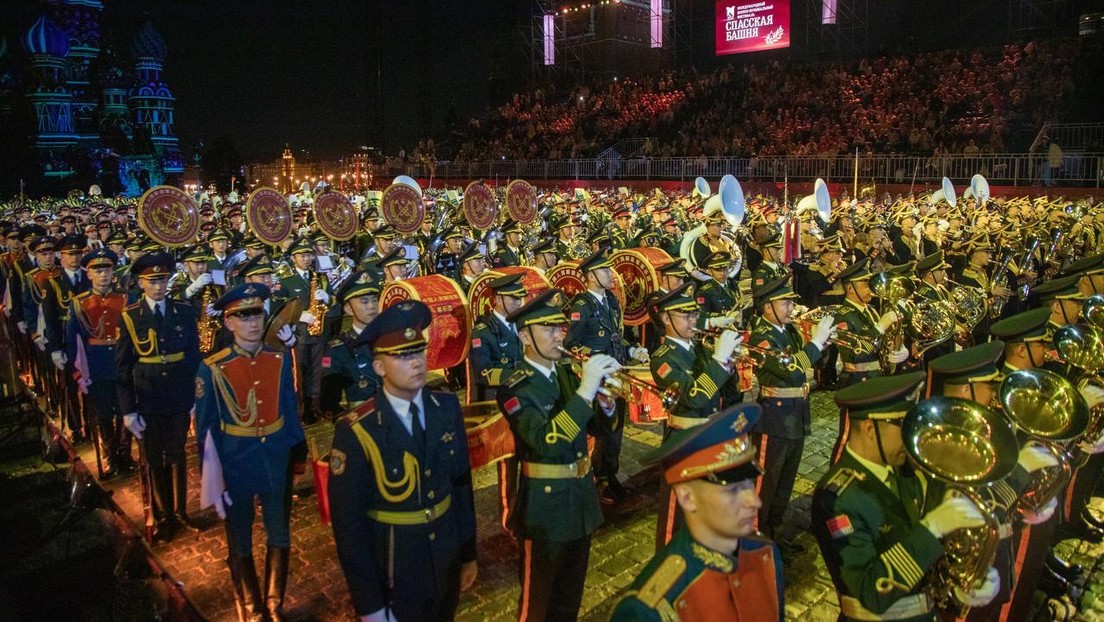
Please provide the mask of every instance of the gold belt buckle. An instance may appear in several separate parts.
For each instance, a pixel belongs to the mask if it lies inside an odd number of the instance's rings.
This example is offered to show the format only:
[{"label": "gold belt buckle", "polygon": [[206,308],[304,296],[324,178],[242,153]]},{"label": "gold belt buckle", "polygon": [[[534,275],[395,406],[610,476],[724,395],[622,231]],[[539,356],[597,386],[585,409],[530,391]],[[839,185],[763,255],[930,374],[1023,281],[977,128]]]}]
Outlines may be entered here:
[{"label": "gold belt buckle", "polygon": [[588,466],[586,459],[581,459],[575,462],[575,478],[580,478],[587,474]]}]

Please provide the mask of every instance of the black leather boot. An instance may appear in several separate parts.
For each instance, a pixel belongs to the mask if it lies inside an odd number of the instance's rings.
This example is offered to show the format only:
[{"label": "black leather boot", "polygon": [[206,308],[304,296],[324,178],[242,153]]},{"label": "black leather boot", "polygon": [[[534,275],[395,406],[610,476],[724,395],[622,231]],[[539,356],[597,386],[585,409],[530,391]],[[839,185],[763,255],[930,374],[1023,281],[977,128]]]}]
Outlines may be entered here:
[{"label": "black leather boot", "polygon": [[153,510],[156,524],[153,540],[167,542],[171,540],[175,534],[176,525],[172,518],[171,496],[172,497],[169,467],[158,465],[149,465],[149,471]]},{"label": "black leather boot", "polygon": [[264,622],[265,618],[258,579],[252,555],[247,555],[229,560],[229,564],[231,568],[231,574],[235,584],[235,593],[238,605],[239,618],[241,622]]},{"label": "black leather boot", "polygon": [[172,475],[173,499],[173,514],[172,519],[177,523],[179,527],[187,531],[194,532],[202,531],[199,527],[191,521],[186,511],[187,495],[187,481],[186,464],[182,463],[169,465]]},{"label": "black leather boot", "polygon": [[283,603],[286,589],[289,557],[289,547],[271,547],[266,550],[265,576],[266,611],[271,622],[282,622],[286,620],[283,610]]}]

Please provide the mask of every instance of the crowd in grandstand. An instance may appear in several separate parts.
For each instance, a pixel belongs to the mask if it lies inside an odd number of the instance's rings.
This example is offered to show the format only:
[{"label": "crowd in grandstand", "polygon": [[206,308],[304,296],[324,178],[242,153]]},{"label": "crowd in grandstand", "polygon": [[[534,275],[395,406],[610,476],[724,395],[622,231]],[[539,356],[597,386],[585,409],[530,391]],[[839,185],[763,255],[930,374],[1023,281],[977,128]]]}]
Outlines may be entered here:
[{"label": "crowd in grandstand", "polygon": [[736,67],[729,65],[710,73],[674,72],[646,78],[595,81],[555,95],[542,89],[520,94],[485,117],[471,121],[461,132],[456,160],[564,158],[592,157],[625,137],[652,137],[630,155],[665,156],[734,155],[744,157],[774,155],[819,155],[849,153],[856,149],[881,153],[964,154],[1006,151],[1011,130],[1016,126],[1037,127],[1056,116],[1058,103],[1073,90],[1078,43],[1060,40],[1043,43],[1014,44],[987,50],[930,52],[909,57],[887,57],[809,66],[773,61]]}]

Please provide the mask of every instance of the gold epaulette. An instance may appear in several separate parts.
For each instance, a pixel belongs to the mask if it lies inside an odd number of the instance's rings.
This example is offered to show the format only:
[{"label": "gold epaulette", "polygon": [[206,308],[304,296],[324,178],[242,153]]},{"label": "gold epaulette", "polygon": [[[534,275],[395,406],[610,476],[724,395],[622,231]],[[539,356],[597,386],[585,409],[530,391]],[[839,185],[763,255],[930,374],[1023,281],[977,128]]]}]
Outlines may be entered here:
[{"label": "gold epaulette", "polygon": [[338,338],[327,343],[327,346],[332,348],[333,347],[337,347],[343,344],[343,343],[342,339]]},{"label": "gold epaulette", "polygon": [[654,609],[665,600],[666,595],[686,571],[687,563],[683,557],[674,554],[667,557],[652,574],[637,593],[637,598],[649,608]]},{"label": "gold epaulette", "polygon": [[654,357],[660,357],[666,355],[671,349],[671,345],[664,343],[651,355]]},{"label": "gold epaulette", "polygon": [[839,495],[855,480],[865,480],[865,474],[849,468],[841,468],[826,481],[823,487],[825,491]]},{"label": "gold epaulette", "polygon": [[525,369],[518,369],[507,378],[504,385],[509,388],[514,388],[522,383],[535,373],[531,370]]},{"label": "gold epaulette", "polygon": [[226,358],[232,351],[232,347],[226,347],[210,355],[203,360],[206,365],[214,365]]},{"label": "gold epaulette", "polygon": [[376,411],[375,402],[375,397],[366,400],[358,406],[352,409],[340,418],[349,425],[352,425]]},{"label": "gold epaulette", "polygon": [[140,300],[127,306],[123,311],[127,311],[138,310],[143,302]]},{"label": "gold epaulette", "polygon": [[75,295],[72,300],[81,300],[90,296],[91,296],[92,292],[91,290],[85,290],[85,291]]},{"label": "gold epaulette", "polygon": [[972,278],[976,278],[980,275],[978,273],[970,268],[964,268],[962,272],[962,276],[967,276]]}]

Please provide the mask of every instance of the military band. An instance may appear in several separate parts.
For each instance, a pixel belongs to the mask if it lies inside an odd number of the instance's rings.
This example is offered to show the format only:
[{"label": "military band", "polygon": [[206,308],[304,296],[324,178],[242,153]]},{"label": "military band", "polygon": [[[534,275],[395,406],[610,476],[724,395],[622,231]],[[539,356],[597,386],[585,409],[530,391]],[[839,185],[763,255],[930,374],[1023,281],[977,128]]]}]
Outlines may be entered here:
[{"label": "military band", "polygon": [[[354,236],[334,239],[309,209],[294,212],[295,235],[276,240],[245,225],[242,205],[203,206],[200,235],[168,254],[164,240],[133,229],[127,210],[66,214],[45,228],[22,210],[0,226],[6,249],[0,260],[4,306],[21,369],[77,443],[90,438],[102,452],[104,479],[134,471],[133,437],[149,484],[151,517],[158,541],[198,527],[187,512],[186,438],[194,421],[207,501],[226,519],[230,577],[240,619],[281,619],[288,577],[291,486],[310,426],[335,426],[334,448],[311,452],[328,470],[327,493],[340,562],[358,615],[371,620],[452,619],[461,591],[476,581],[475,514],[463,406],[495,401],[514,441],[515,456],[496,456],[501,517],[519,547],[519,620],[575,619],[581,613],[592,535],[631,493],[620,468],[626,427],[654,425],[664,440],[649,461],[660,464],[655,558],[621,597],[613,619],[779,619],[785,616],[781,567],[803,554],[795,536],[809,523],[830,573],[844,620],[928,620],[959,613],[974,620],[1022,620],[1037,586],[1053,594],[1076,582],[1079,569],[1052,553],[1060,536],[1104,540],[1104,521],[1090,507],[1104,460],[1098,427],[1068,443],[1075,463],[1069,482],[1041,507],[1020,507],[1032,491],[1030,475],[1055,466],[1017,438],[1011,460],[1015,465],[974,501],[943,496],[947,487],[908,448],[901,430],[947,399],[994,410],[1003,380],[1017,372],[1048,369],[1080,384],[1071,399],[1091,409],[1104,401],[1104,388],[1091,379],[1101,366],[1070,348],[1104,324],[1101,302],[1085,302],[1104,289],[1104,238],[1099,205],[1005,198],[996,203],[861,199],[821,213],[757,196],[739,209],[681,191],[636,196],[626,193],[546,193],[535,216],[498,214],[491,227],[473,226],[455,196],[438,193],[423,222],[411,228],[375,196],[366,201]],[[946,543],[992,519],[1001,539],[974,583],[945,589]],[[490,307],[463,327],[461,354],[442,377],[425,363],[445,342],[438,321],[472,314],[479,281],[489,289]],[[812,392],[837,388],[838,437],[831,451],[810,445]],[[452,310],[387,298],[389,287],[428,296],[415,276],[447,277],[462,295]],[[792,503],[799,465],[813,453],[831,467],[814,491],[811,514]],[[739,503],[738,529],[718,534],[709,500],[720,495]],[[260,499],[268,553],[259,577],[252,556],[253,498]],[[617,262],[635,249],[652,264],[645,284]],[[664,405],[639,420],[629,415],[642,390]],[[207,483],[213,457],[221,467],[220,486]]]}]

